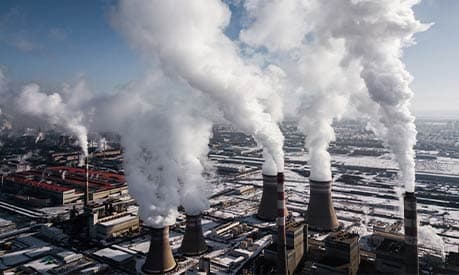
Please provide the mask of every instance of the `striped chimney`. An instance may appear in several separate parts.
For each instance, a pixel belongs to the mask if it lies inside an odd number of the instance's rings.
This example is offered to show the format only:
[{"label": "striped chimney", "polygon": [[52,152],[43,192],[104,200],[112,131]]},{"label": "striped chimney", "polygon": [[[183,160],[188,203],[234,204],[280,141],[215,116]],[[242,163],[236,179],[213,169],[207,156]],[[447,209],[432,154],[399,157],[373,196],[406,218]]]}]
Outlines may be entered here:
[{"label": "striped chimney", "polygon": [[405,240],[405,254],[406,274],[419,274],[418,250],[417,233],[417,215],[416,198],[414,192],[406,192],[404,195],[404,218]]},{"label": "striped chimney", "polygon": [[284,184],[284,173],[278,173],[277,178],[277,222],[277,241],[278,263],[278,273],[284,274],[288,273],[287,261],[286,240],[286,231],[285,227],[286,219],[285,211],[286,205],[285,199]]}]

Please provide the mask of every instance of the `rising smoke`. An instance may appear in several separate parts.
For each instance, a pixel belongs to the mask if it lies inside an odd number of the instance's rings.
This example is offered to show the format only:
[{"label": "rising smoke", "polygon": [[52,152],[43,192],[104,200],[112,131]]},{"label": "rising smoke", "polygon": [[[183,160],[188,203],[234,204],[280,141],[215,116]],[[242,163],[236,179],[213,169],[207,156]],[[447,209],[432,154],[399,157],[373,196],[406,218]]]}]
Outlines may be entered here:
[{"label": "rising smoke", "polygon": [[314,31],[315,24],[314,19],[318,3],[314,1],[289,1],[285,3],[278,1],[246,1],[244,5],[253,23],[240,32],[240,39],[246,44],[254,48],[256,55],[261,56],[260,48],[267,48],[263,55],[265,62],[269,64],[273,63],[282,68],[286,75],[282,97],[286,103],[284,111],[287,116],[293,116],[299,120],[299,127],[306,135],[305,144],[309,152],[311,171],[311,179],[322,181],[331,181],[331,157],[327,150],[331,141],[336,138],[332,126],[334,119],[339,119],[345,111],[349,96],[349,91],[362,84],[346,70],[340,66],[344,53],[344,42],[327,37],[322,37],[318,34],[314,35],[314,39],[305,39],[309,33]]},{"label": "rising smoke", "polygon": [[[146,224],[156,227],[174,224],[180,203],[189,214],[197,214],[208,207],[208,188],[203,175],[212,123],[221,116],[240,130],[253,136],[262,147],[265,160],[262,172],[273,175],[284,170],[283,137],[278,125],[284,114],[298,113],[301,118],[300,127],[307,135],[306,143],[311,157],[311,178],[317,180],[331,180],[329,145],[334,139],[332,123],[343,115],[351,99],[358,98],[359,110],[371,117],[374,128],[392,150],[400,166],[400,176],[408,191],[414,190],[414,145],[416,132],[413,118],[408,109],[412,93],[408,86],[411,79],[400,60],[401,49],[411,43],[413,34],[428,28],[415,20],[411,7],[418,1],[341,0],[277,1],[248,0],[243,2],[252,23],[240,32],[240,40],[252,50],[241,50],[240,44],[229,39],[224,32],[230,22],[231,14],[227,6],[219,0],[201,0],[139,1],[134,4],[130,1],[121,0],[112,13],[112,22],[133,46],[148,57],[155,73],[148,72],[142,79],[131,82],[112,96],[94,99],[83,81],[74,86],[64,86],[60,94],[45,94],[36,83],[25,86],[16,102],[19,109],[28,114],[41,117],[74,133],[87,156],[87,119],[84,104],[91,100],[97,107],[92,127],[96,130],[117,131],[121,136],[124,150],[125,170],[131,192],[141,206],[141,215]],[[6,83],[3,71],[0,67],[0,96]]]},{"label": "rising smoke", "polygon": [[413,93],[409,87],[412,77],[406,70],[401,58],[403,48],[414,43],[414,34],[428,29],[429,25],[423,24],[416,20],[412,9],[419,1],[414,0],[404,1],[378,1],[374,0],[356,1],[335,1],[321,1],[321,9],[325,11],[331,9],[340,10],[340,13],[330,13],[328,18],[335,18],[325,24],[327,30],[333,37],[344,39],[347,51],[345,61],[358,60],[362,68],[360,74],[366,85],[370,97],[379,107],[375,120],[385,128],[385,135],[381,136],[394,155],[400,169],[399,176],[407,191],[414,192],[415,184],[415,165],[413,148],[416,142],[416,131],[413,117],[409,109],[410,103]]},{"label": "rising smoke", "polygon": [[143,1],[134,6],[130,1],[121,1],[115,13],[114,20],[115,24],[134,46],[158,60],[167,73],[176,75],[184,80],[192,87],[202,92],[212,99],[213,103],[222,111],[224,117],[242,131],[253,136],[274,159],[278,170],[283,172],[284,160],[282,147],[283,143],[283,136],[277,124],[261,100],[266,98],[266,94],[272,94],[272,84],[258,67],[246,64],[240,56],[237,45],[224,34],[224,30],[230,21],[230,11],[225,4],[217,0],[206,1],[202,0],[192,1],[177,0],[173,1]]},{"label": "rising smoke", "polygon": [[[274,62],[284,69],[289,76],[291,84],[290,91],[287,95],[308,98],[304,113],[300,112],[303,118],[303,128],[307,136],[306,143],[311,155],[312,177],[325,179],[330,176],[324,171],[330,168],[322,163],[329,163],[330,158],[327,152],[329,142],[333,140],[334,136],[331,124],[335,118],[339,118],[344,112],[343,107],[350,98],[364,97],[355,104],[371,118],[371,126],[393,152],[400,169],[400,178],[407,191],[414,192],[414,152],[413,147],[416,141],[416,133],[414,119],[409,110],[409,105],[412,94],[409,85],[411,78],[400,58],[404,47],[413,44],[413,34],[429,28],[415,19],[412,8],[418,1],[374,0],[290,1],[286,4],[275,1],[247,0],[244,5],[253,23],[240,33],[240,39],[251,47],[268,49],[268,55],[264,57],[266,62]],[[299,74],[307,80],[303,83],[293,80]],[[319,62],[303,62],[319,55]],[[320,76],[314,79],[318,86],[314,87],[309,75]],[[326,79],[331,75],[338,75],[338,81]],[[327,63],[326,55],[336,55]],[[301,69],[302,65],[308,66],[306,71]],[[362,85],[368,95],[362,93]]]},{"label": "rising smoke", "polygon": [[83,125],[84,117],[83,113],[65,103],[59,93],[54,93],[49,95],[42,92],[40,92],[40,88],[38,84],[33,83],[24,86],[22,92],[17,99],[17,105],[18,109],[27,114],[41,117],[49,122],[50,124],[57,125],[66,129],[77,136],[81,148],[84,156],[88,156],[88,149],[87,128]]},{"label": "rising smoke", "polygon": [[209,189],[203,176],[212,124],[207,118],[215,110],[209,111],[209,105],[205,98],[178,79],[171,79],[155,68],[154,72],[148,71],[142,79],[133,81],[124,87],[113,96],[101,99],[104,104],[100,105],[94,118],[94,127],[100,131],[111,131],[115,128],[120,135],[123,149],[125,175],[129,184],[129,190],[140,206],[140,215],[145,224],[154,227],[162,227],[173,224],[178,214],[178,208],[181,204],[189,214],[198,214],[209,207],[208,199]]}]

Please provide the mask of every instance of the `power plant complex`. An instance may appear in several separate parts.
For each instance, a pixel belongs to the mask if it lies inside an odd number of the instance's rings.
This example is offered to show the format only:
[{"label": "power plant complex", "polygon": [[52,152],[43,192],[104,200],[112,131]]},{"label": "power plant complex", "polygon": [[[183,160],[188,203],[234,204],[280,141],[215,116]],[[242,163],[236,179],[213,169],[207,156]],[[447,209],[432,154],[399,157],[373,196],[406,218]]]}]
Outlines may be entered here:
[{"label": "power plant complex", "polygon": [[[309,203],[303,219],[298,222],[292,217],[287,216],[284,173],[279,173],[275,176],[263,175],[262,195],[258,205],[256,217],[264,221],[275,221],[275,224],[271,223],[272,235],[270,244],[259,250],[264,260],[259,272],[274,272],[278,274],[291,274],[304,272],[310,274],[357,274],[362,260],[359,245],[359,234],[343,231],[337,217],[332,198],[332,181],[321,181],[309,180],[310,192]],[[405,233],[404,237],[387,231],[375,234],[383,237],[382,243],[390,241],[398,243],[404,252],[403,261],[399,268],[391,271],[398,271],[407,274],[419,274],[417,235],[416,200],[414,193],[405,192],[404,197],[404,221]],[[169,243],[169,226],[162,228],[150,228],[151,239],[148,253],[140,270],[145,274],[155,274],[172,272],[179,266],[174,258],[172,249]],[[205,272],[200,274],[212,274],[209,258],[201,256],[216,248],[207,245],[203,232],[202,221],[202,215],[187,215],[185,217],[185,229],[177,253],[190,257],[199,258],[199,264],[195,272]],[[231,223],[214,231],[214,238],[221,235],[229,229],[232,235],[244,232],[244,228]],[[380,252],[381,256],[378,260],[379,268],[375,271],[386,272],[391,260],[385,258],[384,252]],[[326,236],[323,241],[308,240],[314,233]],[[322,248],[325,248],[325,255],[318,256]]]},{"label": "power plant complex", "polygon": [[[269,175],[262,169],[264,161],[261,149],[255,147],[249,150],[245,139],[241,137],[241,147],[233,147],[229,157],[225,145],[212,150],[208,157],[218,168],[208,201],[208,209],[192,212],[178,205],[174,223],[154,226],[142,220],[135,199],[130,196],[124,173],[116,172],[122,165],[120,152],[90,154],[90,162],[70,158],[68,165],[60,156],[46,167],[14,172],[2,177],[0,198],[11,203],[0,202],[1,211],[7,211],[23,218],[0,219],[0,270],[5,273],[33,274],[40,270],[41,274],[67,274],[103,272],[107,274],[363,274],[423,274],[427,271],[437,274],[455,274],[459,269],[459,253],[445,253],[434,246],[440,240],[426,244],[426,220],[432,221],[443,207],[449,211],[456,209],[454,202],[441,201],[442,197],[432,189],[426,190],[431,182],[441,186],[455,178],[423,173],[419,174],[416,192],[397,192],[397,169],[382,167],[362,167],[342,162],[331,164],[332,180],[322,181],[310,176],[311,167],[304,156],[297,152],[287,153],[283,172]],[[232,135],[224,135],[221,139],[224,145]],[[21,220],[34,220],[33,224],[20,224]],[[113,168],[107,169],[96,165],[101,162]],[[427,206],[427,202],[438,203],[437,208]],[[433,197],[427,197],[429,191]]]}]

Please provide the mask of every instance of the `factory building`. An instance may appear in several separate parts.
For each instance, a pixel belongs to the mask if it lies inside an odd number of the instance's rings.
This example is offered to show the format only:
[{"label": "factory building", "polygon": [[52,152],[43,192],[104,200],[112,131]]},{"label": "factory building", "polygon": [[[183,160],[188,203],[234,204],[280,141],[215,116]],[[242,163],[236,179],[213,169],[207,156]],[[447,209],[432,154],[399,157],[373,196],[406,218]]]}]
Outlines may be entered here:
[{"label": "factory building", "polygon": [[99,240],[103,240],[115,238],[127,233],[131,233],[139,230],[139,217],[135,215],[129,214],[124,214],[124,213],[100,219],[94,227],[94,235],[90,237]]},{"label": "factory building", "polygon": [[89,234],[90,239],[100,241],[112,239],[121,236],[121,235],[138,231],[140,227],[140,221],[138,215],[129,211],[129,207],[134,204],[134,199],[129,199],[127,200],[117,200],[107,201],[103,203],[92,203],[85,207],[85,214],[88,220]]},{"label": "factory building", "polygon": [[[286,224],[286,237],[287,259],[287,265],[289,274],[293,274],[303,258],[304,253],[305,249],[304,232],[304,225],[296,222],[291,221]],[[274,234],[273,237],[274,242],[264,250],[265,260],[272,263],[276,263],[278,261],[277,242],[277,237],[274,237],[278,234]]]},{"label": "factory building", "polygon": [[313,269],[313,274],[323,274],[330,273],[354,275],[357,274],[360,262],[360,249],[358,241],[360,235],[343,231],[338,232],[333,232],[328,235],[324,242],[325,250],[325,257],[318,262]]},{"label": "factory building", "polygon": [[75,202],[83,197],[84,194],[75,190],[75,188],[53,184],[53,181],[44,181],[39,177],[35,176],[33,172],[26,172],[18,173],[4,177],[1,187],[2,192],[9,193],[13,195],[17,200],[26,201],[31,201],[33,205],[41,206],[58,205],[63,205]]},{"label": "factory building", "polygon": [[[85,169],[60,166],[58,167],[51,167],[41,170],[33,170],[17,173],[3,177],[2,183],[0,186],[2,192],[9,193],[13,199],[21,201],[27,201],[28,205],[39,206],[47,206],[64,205],[81,201],[84,199],[86,180],[86,174]],[[89,199],[92,200],[104,199],[114,195],[121,195],[127,193],[127,184],[123,175],[101,171],[93,170],[89,170]]]},{"label": "factory building", "polygon": [[400,234],[376,232],[377,236],[379,236],[379,244],[375,251],[376,256],[375,263],[375,267],[378,272],[395,274],[403,272],[405,267],[405,258],[404,260],[405,251],[404,236]]}]

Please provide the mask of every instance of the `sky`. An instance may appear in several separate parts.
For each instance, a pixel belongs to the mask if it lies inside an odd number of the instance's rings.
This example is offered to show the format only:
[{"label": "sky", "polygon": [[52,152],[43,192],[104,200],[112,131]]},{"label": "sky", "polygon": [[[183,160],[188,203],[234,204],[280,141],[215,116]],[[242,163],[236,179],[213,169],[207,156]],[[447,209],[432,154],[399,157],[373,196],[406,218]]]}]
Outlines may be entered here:
[{"label": "sky", "polygon": [[[27,1],[23,0],[1,0],[0,5],[0,66],[6,67],[9,78],[18,85],[34,81],[51,90],[61,86],[62,82],[71,82],[81,77],[86,79],[90,87],[100,93],[109,93],[115,88],[141,76],[147,65],[143,57],[134,52],[120,35],[110,24],[109,16],[111,7],[116,3],[112,0],[58,0]],[[405,50],[404,59],[408,70],[414,77],[412,87],[415,93],[412,110],[416,115],[424,117],[459,117],[459,93],[458,88],[459,80],[457,66],[459,59],[458,49],[459,39],[459,0],[424,0],[415,9],[416,16],[423,22],[435,22],[430,30],[416,35],[417,44]],[[236,40],[240,25],[231,25],[226,34]],[[233,16],[240,16],[241,11],[232,6]]]}]

